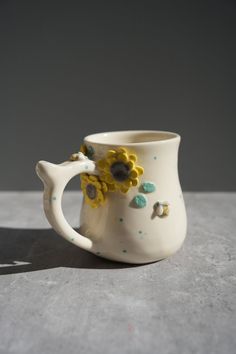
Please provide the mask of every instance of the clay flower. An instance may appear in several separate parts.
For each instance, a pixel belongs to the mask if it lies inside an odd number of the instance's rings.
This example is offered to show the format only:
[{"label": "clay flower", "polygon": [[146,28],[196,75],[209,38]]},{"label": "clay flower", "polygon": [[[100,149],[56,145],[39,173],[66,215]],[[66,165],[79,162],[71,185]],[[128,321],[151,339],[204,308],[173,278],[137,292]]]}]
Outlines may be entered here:
[{"label": "clay flower", "polygon": [[106,193],[108,189],[106,183],[102,181],[96,176],[84,173],[80,175],[81,181],[81,188],[83,192],[85,200],[85,202],[91,206],[92,208],[96,208],[104,204],[105,200],[105,193]]},{"label": "clay flower", "polygon": [[133,186],[137,186],[139,182],[139,176],[143,174],[144,170],[141,166],[136,165],[137,158],[135,154],[129,154],[125,148],[121,147],[116,150],[109,150],[106,157],[98,161],[97,166],[100,173],[100,179],[107,183],[108,189],[110,191],[114,191],[118,190],[125,193]]},{"label": "clay flower", "polygon": [[80,147],[80,152],[81,152],[90,159],[94,159],[93,158],[95,152],[93,147],[92,146],[88,146],[84,144],[83,143]]}]

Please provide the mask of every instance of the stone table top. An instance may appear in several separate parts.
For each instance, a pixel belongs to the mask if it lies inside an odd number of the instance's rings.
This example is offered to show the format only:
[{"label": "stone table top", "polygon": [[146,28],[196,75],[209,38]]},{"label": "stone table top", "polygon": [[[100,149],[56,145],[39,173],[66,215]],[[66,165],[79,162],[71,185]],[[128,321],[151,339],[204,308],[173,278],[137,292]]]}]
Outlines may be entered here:
[{"label": "stone table top", "polygon": [[[44,217],[42,207],[42,192],[0,192],[0,352],[0,353],[35,354],[60,353],[117,354],[133,353],[186,354],[192,353],[213,354],[236,353],[236,193],[185,193],[185,198],[188,216],[188,234],[184,245],[179,252],[170,258],[153,264],[135,266],[117,263],[104,260],[82,250],[65,241],[52,230]],[[66,192],[64,198],[64,207],[67,218],[73,226],[77,226],[81,196],[80,192]]]}]

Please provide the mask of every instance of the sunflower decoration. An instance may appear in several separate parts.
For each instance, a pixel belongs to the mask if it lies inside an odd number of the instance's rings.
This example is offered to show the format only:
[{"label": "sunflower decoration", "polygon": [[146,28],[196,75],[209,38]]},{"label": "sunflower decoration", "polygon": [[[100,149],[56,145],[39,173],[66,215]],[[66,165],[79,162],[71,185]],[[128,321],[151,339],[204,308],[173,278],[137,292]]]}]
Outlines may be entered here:
[{"label": "sunflower decoration", "polygon": [[87,173],[83,173],[80,175],[81,181],[81,188],[83,192],[85,200],[85,202],[91,206],[92,208],[96,208],[104,204],[105,202],[105,194],[108,190],[108,188],[105,182],[101,181],[98,176],[86,174]]},{"label": "sunflower decoration", "polygon": [[137,186],[139,182],[139,176],[143,174],[144,171],[142,167],[136,164],[137,158],[135,154],[129,154],[125,148],[121,147],[116,150],[109,150],[106,157],[98,161],[97,165],[100,173],[100,178],[106,183],[108,187],[108,191],[116,191],[118,190],[125,194],[133,186]]},{"label": "sunflower decoration", "polygon": [[80,152],[81,152],[90,159],[93,159],[94,155],[95,152],[93,147],[90,145],[88,146],[84,144],[83,143],[80,147]]}]

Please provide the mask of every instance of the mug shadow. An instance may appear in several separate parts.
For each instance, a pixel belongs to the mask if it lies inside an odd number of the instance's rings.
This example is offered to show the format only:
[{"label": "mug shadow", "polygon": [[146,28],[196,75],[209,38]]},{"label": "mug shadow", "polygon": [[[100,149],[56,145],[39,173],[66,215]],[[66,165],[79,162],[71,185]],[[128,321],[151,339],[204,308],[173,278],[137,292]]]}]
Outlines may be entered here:
[{"label": "mug shadow", "polygon": [[20,273],[42,270],[60,267],[80,268],[91,269],[114,269],[129,268],[137,266],[137,265],[128,264],[110,261],[96,256],[73,245],[68,242],[61,237],[57,235],[53,229],[17,229],[0,227],[0,275]]}]

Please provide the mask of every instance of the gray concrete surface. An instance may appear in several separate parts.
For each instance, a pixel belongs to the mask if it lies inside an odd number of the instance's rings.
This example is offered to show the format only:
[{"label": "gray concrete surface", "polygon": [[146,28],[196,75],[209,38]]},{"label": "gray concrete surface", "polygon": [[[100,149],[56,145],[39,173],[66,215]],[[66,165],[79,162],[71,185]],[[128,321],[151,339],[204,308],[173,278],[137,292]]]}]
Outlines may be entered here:
[{"label": "gray concrete surface", "polygon": [[[105,354],[144,353],[183,354],[196,353],[233,354],[236,350],[236,281],[235,222],[236,194],[216,193],[186,193],[185,197],[188,213],[189,227],[188,236],[184,245],[178,253],[169,259],[157,263],[141,266],[131,266],[110,262],[96,257],[69,244],[52,231],[44,218],[40,193],[5,193],[0,194],[1,207],[0,214],[0,352],[5,354],[10,353],[42,354],[53,353],[98,353]],[[77,226],[79,205],[81,198],[79,193],[72,192],[66,194],[64,199],[65,213],[72,224]]]}]

